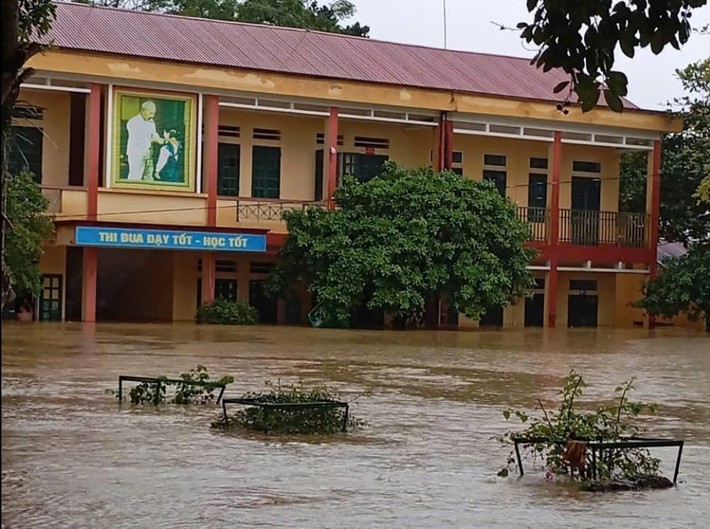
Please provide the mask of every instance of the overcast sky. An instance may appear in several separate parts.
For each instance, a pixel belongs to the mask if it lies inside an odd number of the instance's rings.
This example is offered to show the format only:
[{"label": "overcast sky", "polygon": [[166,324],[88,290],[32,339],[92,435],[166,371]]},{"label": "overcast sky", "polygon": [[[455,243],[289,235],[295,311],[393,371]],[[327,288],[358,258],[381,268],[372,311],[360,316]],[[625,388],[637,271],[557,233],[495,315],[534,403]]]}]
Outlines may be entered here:
[{"label": "overcast sky", "polygon": [[[448,48],[452,49],[492,53],[531,58],[533,52],[526,50],[516,32],[502,31],[490,22],[496,22],[510,26],[530,18],[525,8],[525,0],[446,0],[447,16],[447,36]],[[357,8],[356,20],[371,27],[370,37],[377,39],[437,47],[443,47],[443,0],[353,0]],[[620,54],[617,64],[629,77],[629,99],[643,108],[665,110],[665,102],[682,94],[682,88],[674,74],[675,70],[695,61],[710,56],[710,37],[694,34],[686,45],[679,51],[669,47],[658,56],[654,56],[649,50],[643,50],[632,60]],[[710,23],[710,4],[693,13],[693,24],[699,26]]]}]

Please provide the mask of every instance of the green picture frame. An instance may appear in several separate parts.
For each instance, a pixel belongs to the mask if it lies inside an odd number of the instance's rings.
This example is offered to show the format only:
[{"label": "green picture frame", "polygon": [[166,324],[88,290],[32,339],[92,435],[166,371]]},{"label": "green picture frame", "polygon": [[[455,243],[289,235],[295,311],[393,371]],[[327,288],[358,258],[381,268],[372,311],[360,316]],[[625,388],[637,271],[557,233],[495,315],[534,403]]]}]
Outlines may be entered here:
[{"label": "green picture frame", "polygon": [[112,112],[110,133],[111,149],[111,166],[110,175],[111,187],[171,191],[195,192],[196,174],[197,122],[197,107],[198,99],[196,94],[125,88],[113,89]]}]

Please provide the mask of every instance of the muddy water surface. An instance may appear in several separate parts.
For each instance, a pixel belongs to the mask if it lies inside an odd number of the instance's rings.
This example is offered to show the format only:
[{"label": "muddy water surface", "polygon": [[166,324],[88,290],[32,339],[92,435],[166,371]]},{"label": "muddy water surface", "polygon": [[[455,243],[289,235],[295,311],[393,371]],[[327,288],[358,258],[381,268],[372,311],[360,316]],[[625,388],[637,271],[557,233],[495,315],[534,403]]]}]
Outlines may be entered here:
[{"label": "muddy water surface", "polygon": [[[3,325],[2,384],[2,527],[141,527],[424,528],[706,528],[710,520],[710,339],[700,334],[678,330],[648,331],[583,330],[481,332],[368,332],[256,327],[231,329],[172,325],[32,325]],[[586,375],[589,401],[604,400],[618,383],[636,374],[638,378],[636,397],[661,402],[660,417],[647,422],[653,435],[686,439],[679,486],[673,490],[599,495],[578,492],[558,479],[546,483],[541,472],[531,472],[521,479],[495,477],[509,452],[490,438],[509,428],[500,413],[509,406],[533,410],[537,397],[552,403],[562,378],[571,367]],[[285,440],[212,432],[208,424],[219,415],[216,407],[147,407],[141,410],[119,405],[103,391],[117,386],[117,375],[175,375],[204,363],[212,375],[232,374],[236,380],[226,394],[262,389],[264,380],[328,384],[355,401],[353,412],[368,421],[369,429],[326,441],[305,438]],[[660,449],[666,474],[672,474],[673,450]]]}]

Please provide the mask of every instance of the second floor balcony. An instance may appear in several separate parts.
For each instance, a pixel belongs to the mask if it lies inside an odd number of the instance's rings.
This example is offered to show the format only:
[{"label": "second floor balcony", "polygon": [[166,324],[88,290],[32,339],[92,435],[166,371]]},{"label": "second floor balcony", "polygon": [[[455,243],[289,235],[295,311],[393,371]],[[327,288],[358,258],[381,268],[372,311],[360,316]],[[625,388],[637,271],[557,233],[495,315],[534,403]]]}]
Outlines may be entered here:
[{"label": "second floor balcony", "polygon": [[[99,189],[98,220],[102,222],[134,223],[185,226],[205,226],[208,206],[206,195],[174,196],[169,194],[144,196],[113,190]],[[558,221],[558,244],[579,246],[600,246],[641,249],[649,247],[650,219],[646,213],[560,209]],[[219,197],[217,201],[217,228],[255,228],[266,229],[279,233],[286,233],[286,226],[283,217],[284,212],[312,207],[326,207],[323,201],[269,199],[245,197]],[[87,189],[83,187],[43,186],[43,192],[50,202],[49,211],[59,221],[87,221]],[[517,206],[517,217],[529,225],[529,241],[540,244],[552,243],[551,212],[549,208]]]}]

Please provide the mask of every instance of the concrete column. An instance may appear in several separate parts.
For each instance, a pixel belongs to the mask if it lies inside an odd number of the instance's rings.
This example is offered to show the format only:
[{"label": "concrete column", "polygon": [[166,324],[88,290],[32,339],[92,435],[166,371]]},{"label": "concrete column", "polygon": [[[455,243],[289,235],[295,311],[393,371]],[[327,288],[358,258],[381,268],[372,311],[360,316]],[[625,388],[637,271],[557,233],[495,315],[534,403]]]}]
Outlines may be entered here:
[{"label": "concrete column", "polygon": [[82,277],[82,322],[95,323],[96,319],[97,289],[98,255],[98,248],[86,247],[83,250]]},{"label": "concrete column", "polygon": [[561,131],[555,131],[553,140],[551,174],[552,178],[551,187],[551,203],[549,220],[550,224],[549,243],[550,252],[549,261],[550,269],[546,283],[548,302],[547,326],[553,328],[556,326],[557,317],[558,257],[559,235],[559,223],[560,219],[559,206],[560,182],[562,154]]},{"label": "concrete column", "polygon": [[202,301],[201,299],[202,304],[212,303],[215,299],[216,260],[216,252],[205,252],[202,256]]},{"label": "concrete column", "polygon": [[337,171],[338,167],[337,152],[338,126],[338,107],[331,107],[329,117],[327,121],[326,141],[325,142],[326,147],[327,173],[327,199],[328,209],[334,209],[335,205],[333,198],[337,185]]},{"label": "concrete column", "polygon": [[204,172],[205,178],[204,182],[207,195],[207,225],[213,227],[217,225],[217,187],[218,165],[219,109],[219,101],[217,96],[204,96],[204,103],[205,114],[204,125],[205,130],[204,137]]},{"label": "concrete column", "polygon": [[[96,83],[91,83],[88,106],[89,107],[87,129],[88,142],[86,183],[87,187],[87,220],[96,222],[98,213],[98,191],[99,177],[101,169],[99,166],[101,129],[100,125],[101,115],[101,108],[102,86]],[[105,176],[110,179],[110,174]]]},{"label": "concrete column", "polygon": [[[650,224],[648,245],[649,247],[649,279],[654,279],[657,275],[657,246],[659,235],[660,211],[660,190],[661,168],[661,139],[653,141],[653,149],[649,154],[649,176],[647,180],[647,211],[650,215]],[[656,319],[654,316],[649,316],[648,324],[651,329],[655,327]]]}]

